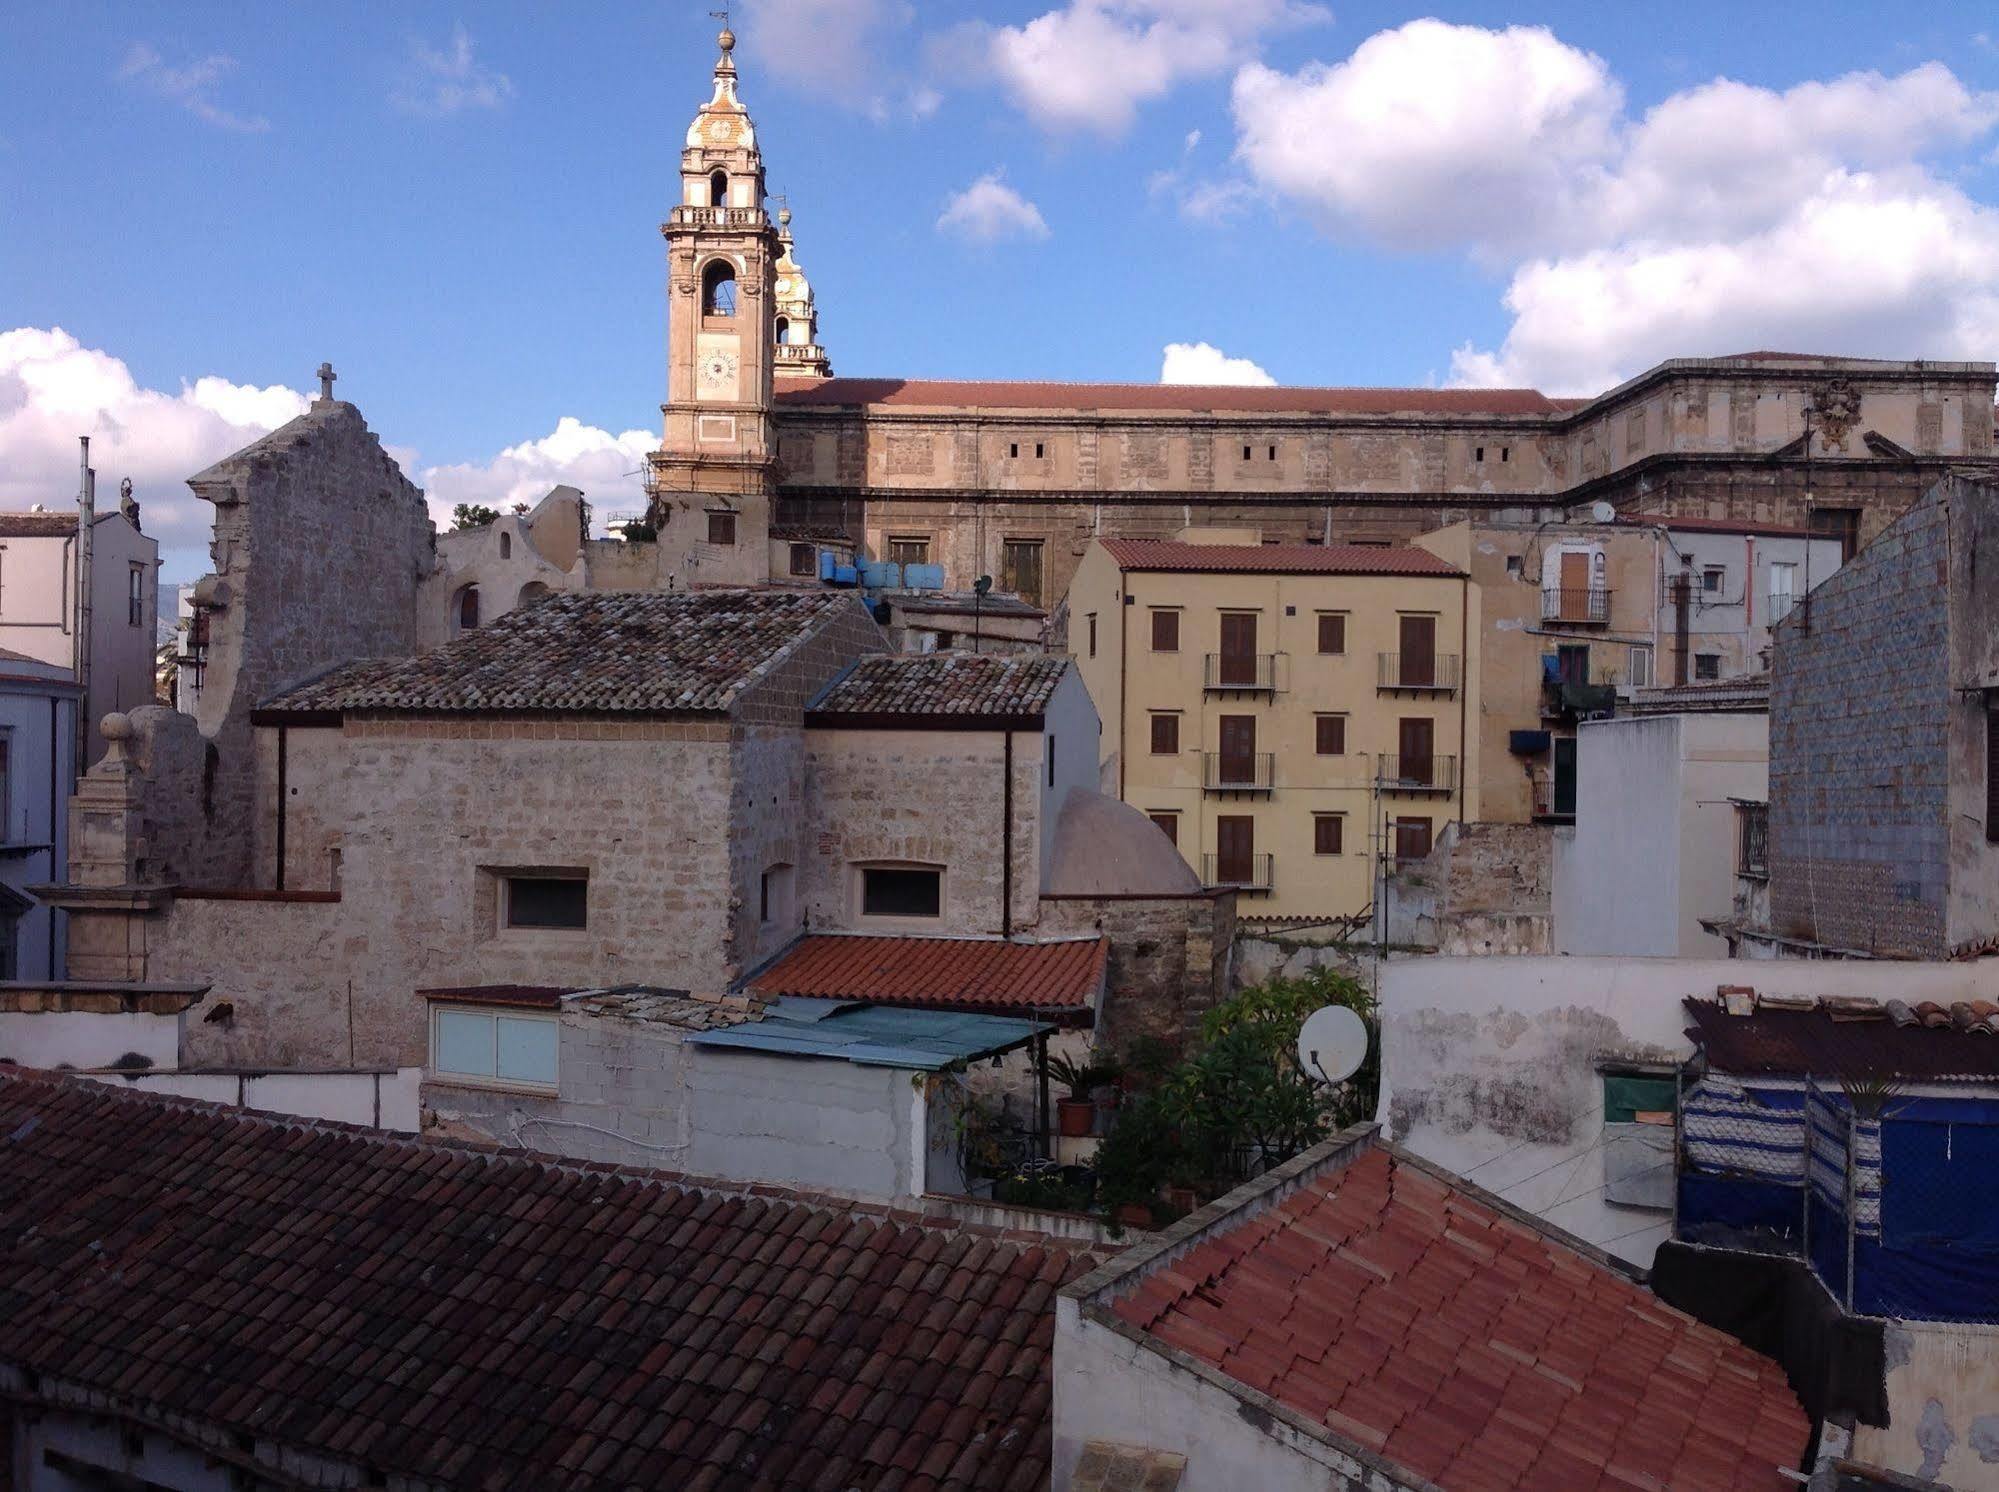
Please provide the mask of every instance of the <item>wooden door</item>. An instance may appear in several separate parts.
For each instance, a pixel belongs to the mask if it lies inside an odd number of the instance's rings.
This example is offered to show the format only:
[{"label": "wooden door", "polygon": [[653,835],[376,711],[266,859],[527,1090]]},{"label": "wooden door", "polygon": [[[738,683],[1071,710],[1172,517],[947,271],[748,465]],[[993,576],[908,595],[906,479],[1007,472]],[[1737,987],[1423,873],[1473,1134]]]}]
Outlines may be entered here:
[{"label": "wooden door", "polygon": [[1399,618],[1400,663],[1399,684],[1410,687],[1428,687],[1435,683],[1436,670],[1435,635],[1435,617],[1406,615]]},{"label": "wooden door", "polygon": [[1432,826],[1429,818],[1399,818],[1394,821],[1394,855],[1398,864],[1426,858],[1432,847]]},{"label": "wooden door", "polygon": [[1220,784],[1254,786],[1256,779],[1256,720],[1254,716],[1230,715],[1219,717],[1220,767]]},{"label": "wooden door", "polygon": [[1257,616],[1252,613],[1225,613],[1220,618],[1219,683],[1225,687],[1252,687],[1256,684]]},{"label": "wooden door", "polygon": [[1216,842],[1217,880],[1223,884],[1248,884],[1254,880],[1254,821],[1252,817],[1223,815],[1216,818]]},{"label": "wooden door", "polygon": [[1433,784],[1435,771],[1434,748],[1434,720],[1424,719],[1401,719],[1398,729],[1398,746],[1399,760],[1397,778],[1403,782],[1426,786]]},{"label": "wooden door", "polygon": [[1562,553],[1560,560],[1558,617],[1568,621],[1585,621],[1589,619],[1589,594],[1590,558],[1588,554],[1570,551]]}]

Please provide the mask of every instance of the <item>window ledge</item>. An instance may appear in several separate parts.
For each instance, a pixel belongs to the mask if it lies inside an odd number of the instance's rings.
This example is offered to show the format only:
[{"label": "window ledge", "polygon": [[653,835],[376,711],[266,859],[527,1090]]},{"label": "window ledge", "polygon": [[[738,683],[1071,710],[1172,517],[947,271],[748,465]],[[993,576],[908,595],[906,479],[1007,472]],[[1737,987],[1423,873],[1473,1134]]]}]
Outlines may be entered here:
[{"label": "window ledge", "polygon": [[547,1085],[523,1081],[484,1078],[474,1075],[450,1073],[439,1073],[426,1068],[423,1080],[424,1087],[445,1087],[480,1092],[494,1092],[537,1097],[560,1098],[559,1084]]}]

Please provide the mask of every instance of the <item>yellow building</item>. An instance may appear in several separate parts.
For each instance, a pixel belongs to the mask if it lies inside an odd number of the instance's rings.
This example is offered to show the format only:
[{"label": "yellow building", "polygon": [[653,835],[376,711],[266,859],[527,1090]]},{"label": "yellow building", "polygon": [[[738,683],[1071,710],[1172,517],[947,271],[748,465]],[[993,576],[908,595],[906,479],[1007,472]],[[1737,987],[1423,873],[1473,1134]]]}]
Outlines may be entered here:
[{"label": "yellow building", "polygon": [[1179,541],[1102,539],[1087,546],[1069,592],[1069,643],[1103,721],[1101,757],[1107,789],[1150,815],[1208,884],[1238,887],[1244,916],[1302,921],[1356,916],[1371,907],[1385,862],[1424,855],[1447,822],[1477,818],[1477,735],[1466,731],[1466,710],[1476,719],[1477,635],[1466,626],[1478,606],[1466,572],[1427,551],[1407,547],[1266,545],[1247,530],[1188,530]]}]

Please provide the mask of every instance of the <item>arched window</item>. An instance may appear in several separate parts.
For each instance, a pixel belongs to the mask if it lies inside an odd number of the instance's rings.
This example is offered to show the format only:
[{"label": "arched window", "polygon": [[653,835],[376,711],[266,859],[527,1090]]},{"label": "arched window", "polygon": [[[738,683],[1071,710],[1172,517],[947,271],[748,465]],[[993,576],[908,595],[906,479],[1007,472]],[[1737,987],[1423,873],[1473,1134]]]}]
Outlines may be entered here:
[{"label": "arched window", "polygon": [[703,274],[702,291],[702,310],[704,316],[731,317],[736,313],[736,295],[737,289],[734,268],[727,260],[717,259],[709,264]]},{"label": "arched window", "polygon": [[476,630],[480,623],[479,591],[477,585],[467,585],[458,592],[455,609],[457,627],[461,632]]},{"label": "arched window", "polygon": [[789,322],[787,318],[780,317],[775,320],[775,342],[779,345],[786,345],[789,341]]},{"label": "arched window", "polygon": [[503,560],[511,558],[511,535],[503,532],[499,537],[499,544],[500,556]]},{"label": "arched window", "polygon": [[522,587],[516,601],[516,606],[527,606],[552,594],[549,586],[539,581],[531,581]]},{"label": "arched window", "polygon": [[727,206],[728,177],[724,171],[718,170],[711,175],[709,186],[711,207],[720,209]]}]

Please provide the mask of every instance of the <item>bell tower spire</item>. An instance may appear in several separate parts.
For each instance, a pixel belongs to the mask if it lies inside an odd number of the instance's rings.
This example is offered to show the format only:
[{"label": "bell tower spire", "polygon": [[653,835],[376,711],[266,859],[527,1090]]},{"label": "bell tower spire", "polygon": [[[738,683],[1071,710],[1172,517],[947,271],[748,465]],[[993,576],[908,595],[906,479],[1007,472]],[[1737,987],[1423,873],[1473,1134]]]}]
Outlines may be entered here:
[{"label": "bell tower spire", "polygon": [[765,209],[765,178],[753,121],[738,96],[734,34],[723,19],[710,99],[695,112],[682,151],[680,199],[662,226],[668,262],[668,371],[662,447],[649,458],[650,518],[667,561],[691,584],[758,584],[769,577],[767,539],[775,460],[771,422],[778,235]]},{"label": "bell tower spire", "polygon": [[[776,375],[779,379],[801,377],[825,378],[832,374],[825,348],[819,345],[815,297],[809,282],[795,258],[793,238],[789,227],[792,215],[788,205],[781,205],[777,216],[779,256],[776,262],[775,309]],[[786,204],[782,193],[778,202]]]}]

